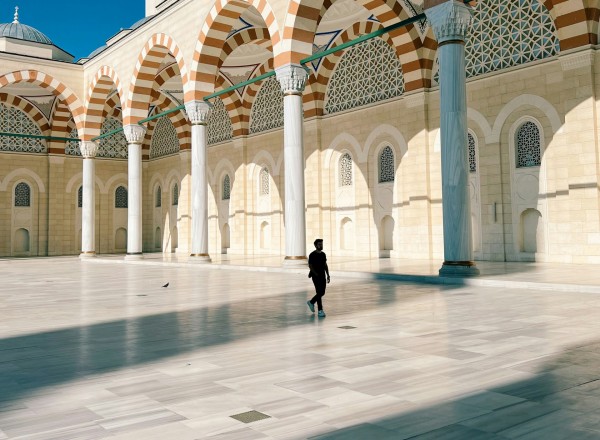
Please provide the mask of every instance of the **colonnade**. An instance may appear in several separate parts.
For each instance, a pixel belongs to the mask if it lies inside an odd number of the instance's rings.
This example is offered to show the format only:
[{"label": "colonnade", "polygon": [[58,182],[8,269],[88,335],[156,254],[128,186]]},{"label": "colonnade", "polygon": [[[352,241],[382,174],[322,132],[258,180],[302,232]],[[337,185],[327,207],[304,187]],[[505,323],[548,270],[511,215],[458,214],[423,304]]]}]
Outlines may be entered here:
[{"label": "colonnade", "polygon": [[[425,0],[424,8],[438,42],[439,55],[441,118],[440,122],[444,245],[444,262],[440,271],[440,275],[477,275],[478,270],[473,262],[470,213],[469,174],[467,155],[467,118],[465,56],[465,38],[471,22],[471,11],[463,2],[456,0]],[[285,265],[306,264],[307,257],[306,240],[305,190],[304,173],[305,167],[303,129],[303,94],[308,74],[303,65],[289,64],[276,69],[276,78],[280,83],[284,96],[284,131],[285,207],[284,211],[285,229]],[[211,107],[206,101],[192,101],[184,105],[191,125],[192,139],[192,207],[191,256],[194,261],[211,262],[208,249],[207,123]],[[142,125],[134,124],[123,127],[128,144],[128,223],[127,258],[142,258],[142,141],[146,130]],[[81,142],[81,149],[83,157],[83,198],[82,257],[93,256],[95,252],[94,221],[94,158],[98,147],[92,142]]]}]

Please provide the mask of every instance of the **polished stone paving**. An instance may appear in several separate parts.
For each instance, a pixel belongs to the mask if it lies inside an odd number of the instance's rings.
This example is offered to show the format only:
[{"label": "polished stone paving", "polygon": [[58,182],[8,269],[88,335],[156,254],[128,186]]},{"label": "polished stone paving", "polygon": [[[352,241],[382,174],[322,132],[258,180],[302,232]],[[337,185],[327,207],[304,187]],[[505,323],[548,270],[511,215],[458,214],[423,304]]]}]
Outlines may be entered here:
[{"label": "polished stone paving", "polygon": [[[84,263],[72,257],[0,260],[0,439],[243,439],[584,439],[600,439],[600,295],[584,288],[595,286],[593,268],[543,265],[503,268],[491,265],[483,281],[497,279],[514,284],[435,285],[384,279],[385,267],[368,268],[366,262],[332,261],[332,282],[325,297],[326,318],[315,318],[304,304],[313,289],[305,269],[279,270],[275,258],[243,262],[247,271],[227,261],[215,261],[211,267],[149,256],[144,261],[126,265],[117,256]],[[255,410],[270,417],[248,423],[230,417]],[[421,275],[435,276],[434,262],[428,274],[420,265]],[[374,276],[351,276],[353,271]]]}]

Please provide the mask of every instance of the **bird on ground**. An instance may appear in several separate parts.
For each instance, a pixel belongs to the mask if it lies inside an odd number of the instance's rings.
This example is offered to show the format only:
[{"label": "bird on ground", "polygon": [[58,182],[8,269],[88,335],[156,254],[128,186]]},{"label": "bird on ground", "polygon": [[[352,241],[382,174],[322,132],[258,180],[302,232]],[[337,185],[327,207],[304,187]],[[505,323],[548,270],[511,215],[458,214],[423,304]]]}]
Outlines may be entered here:
[{"label": "bird on ground", "polygon": [[169,282],[168,282],[161,287],[165,288],[169,286]]}]

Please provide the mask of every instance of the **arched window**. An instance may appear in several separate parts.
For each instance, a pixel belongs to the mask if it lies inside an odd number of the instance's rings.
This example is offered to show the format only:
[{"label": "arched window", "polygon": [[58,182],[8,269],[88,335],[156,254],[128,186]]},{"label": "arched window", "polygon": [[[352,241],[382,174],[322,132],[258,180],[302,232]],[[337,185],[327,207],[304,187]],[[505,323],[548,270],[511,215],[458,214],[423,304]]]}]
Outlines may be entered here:
[{"label": "arched window", "polygon": [[180,148],[178,136],[175,127],[168,117],[163,117],[158,119],[153,131],[150,149],[150,158],[155,158],[174,154],[179,152]]},{"label": "arched window", "polygon": [[112,118],[107,118],[102,122],[101,135],[117,130],[121,130],[111,135],[98,140],[98,148],[97,157],[118,158],[127,158],[128,154],[128,146],[126,138],[121,129],[123,128],[122,124],[118,119]]},{"label": "arched window", "polygon": [[172,204],[173,206],[177,206],[178,205],[179,193],[178,185],[176,183],[173,188],[172,195]]},{"label": "arched window", "polygon": [[[27,114],[18,108],[10,107],[0,103],[0,132],[4,132],[20,134],[42,135],[40,128]],[[0,136],[0,151],[22,152],[33,153],[45,153],[47,150],[45,145],[41,139],[29,138],[20,138],[4,136]]]},{"label": "arched window", "polygon": [[469,168],[470,172],[476,172],[477,170],[476,155],[476,143],[474,138],[472,134],[468,132],[468,152]]},{"label": "arched window", "polygon": [[394,155],[393,151],[390,146],[385,146],[382,150],[379,155],[379,183],[393,182],[395,178],[395,174]]},{"label": "arched window", "polygon": [[261,170],[260,175],[260,195],[268,195],[270,192],[270,182],[269,171],[266,167]]},{"label": "arched window", "polygon": [[527,121],[518,128],[516,135],[516,168],[527,167],[541,166],[541,144],[540,132],[536,124],[530,121]]},{"label": "arched window", "polygon": [[210,112],[207,125],[207,140],[208,144],[213,144],[232,139],[233,135],[233,127],[228,113],[223,102],[220,98],[216,98],[213,103],[213,106]]},{"label": "arched window", "polygon": [[115,194],[115,208],[127,208],[128,206],[128,193],[126,188],[122,186],[120,186],[116,189]]},{"label": "arched window", "polygon": [[228,174],[224,176],[222,187],[222,200],[229,200],[230,198],[231,184],[229,175]]},{"label": "arched window", "polygon": [[280,84],[276,78],[270,78],[262,84],[259,92],[256,97],[251,109],[250,122],[250,133],[256,133],[276,128],[283,127],[283,93]]},{"label": "arched window", "polygon": [[352,168],[353,162],[350,154],[346,153],[342,155],[339,164],[339,182],[340,186],[351,186],[353,183],[353,172]]},{"label": "arched window", "polygon": [[325,113],[334,113],[398,96],[404,94],[404,82],[401,64],[393,47],[380,38],[372,38],[347,50],[341,58],[327,86],[325,108]]},{"label": "arched window", "polygon": [[78,208],[82,208],[83,202],[83,188],[81,185],[78,190]]},{"label": "arched window", "polygon": [[160,186],[157,187],[155,198],[155,207],[161,207],[162,205],[162,191]]},{"label": "arched window", "polygon": [[15,192],[14,207],[29,207],[31,203],[31,193],[29,185],[23,182],[20,183],[15,186]]}]

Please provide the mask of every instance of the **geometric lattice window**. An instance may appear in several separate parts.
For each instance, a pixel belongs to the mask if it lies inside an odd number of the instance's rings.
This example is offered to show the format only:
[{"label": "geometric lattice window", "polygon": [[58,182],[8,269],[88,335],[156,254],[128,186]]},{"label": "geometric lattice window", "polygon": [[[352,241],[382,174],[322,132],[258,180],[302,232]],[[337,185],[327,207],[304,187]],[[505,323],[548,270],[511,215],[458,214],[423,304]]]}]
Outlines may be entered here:
[{"label": "geometric lattice window", "polygon": [[[65,144],[65,155],[77,156],[81,156],[80,146],[79,145],[80,141],[67,141]],[[77,128],[73,128],[70,133],[69,136],[71,138],[78,139],[78,133]]]},{"label": "geometric lattice window", "polygon": [[81,185],[78,190],[78,200],[77,205],[78,203],[78,208],[82,208],[83,202],[83,188]]},{"label": "geometric lattice window", "polygon": [[518,129],[516,137],[517,151],[517,168],[524,167],[532,167],[541,165],[541,156],[540,133],[538,127],[531,121],[526,122]]},{"label": "geometric lattice window", "polygon": [[230,198],[231,184],[229,175],[225,175],[224,180],[223,178],[222,200],[229,200]]},{"label": "geometric lattice window", "polygon": [[233,135],[233,129],[231,120],[223,102],[221,99],[217,98],[213,103],[213,106],[208,118],[207,127],[207,138],[208,144],[213,144],[232,139]]},{"label": "geometric lattice window", "polygon": [[[37,124],[24,112],[17,108],[6,106],[0,102],[0,132],[5,132],[19,134],[42,135],[41,131]],[[46,147],[41,139],[29,138],[20,138],[4,136],[0,136],[0,151],[22,152],[33,153],[46,153]]]},{"label": "geometric lattice window", "polygon": [[353,182],[352,167],[353,162],[350,154],[346,153],[342,155],[339,164],[339,180],[340,186],[351,186]]},{"label": "geometric lattice window", "polygon": [[393,182],[395,177],[394,168],[394,154],[392,149],[388,146],[384,147],[379,156],[379,183]]},{"label": "geometric lattice window", "polygon": [[127,208],[128,206],[128,195],[127,190],[124,186],[120,186],[116,189],[115,194],[115,208]]},{"label": "geometric lattice window", "polygon": [[270,184],[269,171],[267,168],[263,168],[260,173],[260,195],[268,195],[270,192]]},{"label": "geometric lattice window", "polygon": [[398,96],[404,94],[404,82],[401,64],[393,47],[380,38],[373,38],[348,49],[341,58],[327,86],[325,108],[325,113],[333,113],[357,107]]},{"label": "geometric lattice window", "polygon": [[[541,0],[495,0],[493,1],[481,1],[474,7],[473,22],[466,39],[466,65],[467,77],[472,77],[541,59],[552,57],[560,52],[559,40],[557,36],[555,24],[546,7]],[[435,82],[439,83],[438,74],[434,74]]]},{"label": "geometric lattice window", "polygon": [[162,203],[162,191],[160,186],[159,186],[156,191],[155,198],[155,207],[161,207]]},{"label": "geometric lattice window", "polygon": [[31,202],[30,197],[30,187],[26,183],[20,182],[22,183],[17,184],[15,188],[15,193],[14,206],[19,207],[29,207]]},{"label": "geometric lattice window", "polygon": [[176,183],[173,188],[172,195],[172,204],[173,206],[177,206],[178,205],[179,193],[178,186]]},{"label": "geometric lattice window", "polygon": [[[127,151],[128,144],[123,131],[121,131],[98,140],[98,148],[97,157],[114,158],[122,158],[126,159],[128,150]],[[105,118],[102,124],[101,131],[101,135],[119,129],[123,129],[122,124],[118,119],[110,118]]]},{"label": "geometric lattice window", "polygon": [[469,168],[470,172],[476,172],[477,168],[476,159],[476,143],[474,138],[472,134],[468,132],[468,150]]},{"label": "geometric lattice window", "polygon": [[158,119],[153,131],[150,149],[150,158],[155,158],[177,153],[179,152],[180,148],[177,132],[173,124],[168,117],[163,117]]},{"label": "geometric lattice window", "polygon": [[283,119],[283,93],[279,81],[274,78],[268,78],[262,85],[256,97],[251,109],[250,124],[250,133],[256,133],[284,126]]}]

